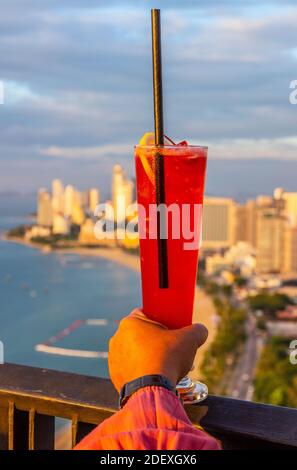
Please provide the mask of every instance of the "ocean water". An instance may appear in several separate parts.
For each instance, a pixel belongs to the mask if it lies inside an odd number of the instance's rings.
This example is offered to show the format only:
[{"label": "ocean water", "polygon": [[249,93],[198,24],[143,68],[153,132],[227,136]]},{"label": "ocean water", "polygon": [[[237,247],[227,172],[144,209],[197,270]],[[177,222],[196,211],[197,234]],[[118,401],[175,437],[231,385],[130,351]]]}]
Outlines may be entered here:
[{"label": "ocean water", "polygon": [[[0,240],[0,339],[4,345],[4,361],[104,377],[108,376],[107,358],[89,358],[54,355],[34,350],[37,344],[48,342],[51,337],[59,335],[53,346],[68,349],[106,352],[108,348],[108,340],[117,327],[117,322],[133,308],[141,304],[140,279],[138,274],[118,264],[100,258],[82,257],[77,255],[53,253],[45,254],[36,249]],[[0,231],[25,221],[18,217],[0,217]],[[60,334],[64,330],[78,320],[88,319],[104,319],[106,324],[91,325],[81,322],[77,328]]]}]

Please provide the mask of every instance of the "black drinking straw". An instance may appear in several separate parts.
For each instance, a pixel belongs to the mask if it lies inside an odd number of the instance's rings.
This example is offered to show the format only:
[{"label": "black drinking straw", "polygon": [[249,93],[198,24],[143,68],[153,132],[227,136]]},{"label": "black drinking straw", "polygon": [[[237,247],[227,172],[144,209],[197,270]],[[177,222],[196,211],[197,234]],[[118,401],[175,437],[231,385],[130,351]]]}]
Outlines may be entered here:
[{"label": "black drinking straw", "polygon": [[[153,77],[154,103],[155,140],[156,147],[164,145],[163,103],[162,80],[161,38],[160,9],[151,9],[152,40]],[[166,221],[163,213],[158,210],[157,228],[158,248],[159,288],[168,288],[168,271],[167,248],[166,238],[161,238],[166,236]],[[159,208],[159,204],[165,204],[164,162],[161,154],[157,151],[155,158],[156,196],[156,203]]]}]

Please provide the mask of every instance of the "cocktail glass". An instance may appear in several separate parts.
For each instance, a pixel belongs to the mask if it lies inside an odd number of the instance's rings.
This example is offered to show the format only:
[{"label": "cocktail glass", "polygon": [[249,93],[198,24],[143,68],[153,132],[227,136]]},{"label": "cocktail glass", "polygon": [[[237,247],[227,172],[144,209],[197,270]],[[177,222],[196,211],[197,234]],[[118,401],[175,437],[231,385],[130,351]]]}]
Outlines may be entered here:
[{"label": "cocktail glass", "polygon": [[[207,148],[203,147],[184,145],[166,145],[159,147],[152,145],[137,145],[135,149],[140,250],[142,285],[143,311],[148,318],[171,329],[180,328],[191,324],[192,320],[196,282],[199,248],[201,240],[202,212],[207,155]],[[164,223],[162,237],[166,240],[168,283],[168,288],[160,287],[159,277],[157,226],[158,208]],[[207,386],[199,382],[193,382],[189,377],[185,377],[177,386],[183,399],[184,403],[194,403],[205,399],[208,393]],[[165,203],[160,209],[156,205],[156,156],[163,159]]]}]

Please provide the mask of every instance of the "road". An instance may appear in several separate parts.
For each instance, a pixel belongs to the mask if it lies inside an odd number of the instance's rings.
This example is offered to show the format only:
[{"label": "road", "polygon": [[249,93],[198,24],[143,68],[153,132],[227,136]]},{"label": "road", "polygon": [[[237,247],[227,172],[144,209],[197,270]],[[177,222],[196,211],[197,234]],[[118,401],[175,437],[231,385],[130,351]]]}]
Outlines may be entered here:
[{"label": "road", "polygon": [[252,383],[255,372],[256,366],[264,344],[264,340],[262,336],[257,333],[256,325],[256,321],[252,314],[249,312],[246,324],[246,331],[247,339],[245,343],[243,352],[239,359],[239,360],[229,381],[227,389],[227,395],[235,398],[252,401],[253,393],[253,387]]},{"label": "road", "polygon": [[192,372],[189,374],[193,380],[197,380],[201,379],[201,374],[200,369],[203,362],[204,357],[205,353],[208,349],[215,338],[218,325],[218,318],[215,306],[211,297],[205,293],[206,292],[196,286],[195,302],[194,307],[193,322],[196,323],[198,322],[203,324],[207,327],[208,331],[208,338],[206,342],[199,349],[197,353],[194,361],[193,368]]}]

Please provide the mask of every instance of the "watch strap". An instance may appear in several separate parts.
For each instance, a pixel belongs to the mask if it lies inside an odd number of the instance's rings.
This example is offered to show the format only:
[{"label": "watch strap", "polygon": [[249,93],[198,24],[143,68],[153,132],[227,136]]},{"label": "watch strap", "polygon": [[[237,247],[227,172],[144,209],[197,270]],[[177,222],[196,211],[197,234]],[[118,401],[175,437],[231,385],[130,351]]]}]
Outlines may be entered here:
[{"label": "watch strap", "polygon": [[142,388],[152,386],[156,386],[164,388],[168,390],[177,394],[178,396],[178,393],[175,388],[167,377],[160,375],[154,374],[156,375],[147,375],[140,377],[125,384],[122,388],[120,392],[119,402],[119,406],[121,409],[133,393]]}]

